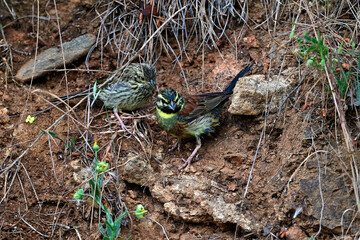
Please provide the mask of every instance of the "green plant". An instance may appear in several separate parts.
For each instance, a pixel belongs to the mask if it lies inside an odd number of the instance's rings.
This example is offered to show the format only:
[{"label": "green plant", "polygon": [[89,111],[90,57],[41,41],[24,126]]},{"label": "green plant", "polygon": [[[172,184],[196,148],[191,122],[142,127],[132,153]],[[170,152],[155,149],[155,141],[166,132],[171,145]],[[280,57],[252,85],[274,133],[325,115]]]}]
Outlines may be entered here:
[{"label": "green plant", "polygon": [[25,121],[27,123],[28,123],[32,124],[36,119],[36,117],[32,117],[31,115],[28,115]]},{"label": "green plant", "polygon": [[356,84],[355,82],[356,91],[357,95],[358,103],[360,103],[360,83],[359,79],[360,63],[360,56],[359,54],[358,63],[356,75]]},{"label": "green plant", "polygon": [[305,60],[307,66],[312,66],[316,68],[324,68],[325,65],[329,57],[329,49],[324,43],[324,39],[321,38],[320,34],[318,34],[318,37],[310,37],[306,31],[303,36],[304,37],[296,38],[299,43],[299,50],[298,52],[299,56]]},{"label": "green plant", "polygon": [[[99,230],[102,235],[104,240],[109,240],[118,239],[121,231],[121,221],[124,216],[128,214],[128,210],[127,209],[116,218],[114,220],[111,212],[101,201],[101,190],[103,186],[104,180],[104,174],[108,168],[110,164],[100,161],[99,163],[97,154],[100,149],[96,141],[93,146],[93,149],[95,153],[94,161],[92,167],[95,176],[91,179],[89,179],[90,189],[90,193],[88,196],[92,198],[95,202],[105,213],[106,217],[105,224],[105,229],[100,222],[99,225]],[[139,219],[143,218],[143,216],[147,211],[140,203],[134,212],[137,218]],[[84,198],[85,194],[83,189],[80,189],[73,194],[75,200],[80,200]]]},{"label": "green plant", "polygon": [[[341,70],[340,73],[340,75],[336,77],[336,79],[338,86],[340,94],[340,97],[343,98],[345,97],[348,86],[348,84],[350,76],[350,72]],[[334,71],[334,76],[335,75],[336,71]]]},{"label": "green plant", "polygon": [[[345,98],[350,84],[351,72],[349,71],[350,67],[346,68],[346,67],[339,68],[340,62],[344,63],[345,62],[338,59],[350,59],[351,52],[344,52],[345,41],[340,43],[340,45],[335,49],[330,49],[324,42],[324,40],[319,33],[316,37],[310,37],[306,31],[302,37],[297,37],[297,41],[299,44],[299,49],[295,52],[305,61],[307,66],[311,66],[316,68],[324,73],[327,66],[331,70],[335,77],[338,90],[341,98]],[[359,85],[356,81],[355,88],[357,92],[358,99],[360,100],[360,90]],[[331,36],[327,36],[331,39],[334,38]],[[350,41],[351,46],[353,46],[352,41]],[[290,34],[290,38],[292,37]]]},{"label": "green plant", "polygon": [[105,211],[106,215],[106,222],[105,220],[106,227],[106,231],[101,224],[100,222],[99,225],[99,230],[103,236],[103,239],[105,240],[109,240],[118,239],[119,235],[121,231],[121,221],[124,216],[128,213],[126,209],[114,222],[112,216],[112,215],[104,205],[102,205],[102,209]]},{"label": "green plant", "polygon": [[136,209],[135,214],[138,219],[142,219],[144,217],[143,215],[147,212],[149,212],[140,204],[138,204]]},{"label": "green plant", "polygon": [[95,175],[94,178],[89,180],[90,188],[90,194],[95,202],[97,204],[102,207],[103,207],[101,201],[101,189],[103,185],[104,177],[104,173],[108,168],[108,163],[98,161],[97,153],[99,149],[99,147],[96,141],[93,146],[93,149],[95,153],[94,162],[93,161],[92,169]]},{"label": "green plant", "polygon": [[64,143],[66,148],[70,151],[73,151],[75,148],[75,140],[73,136],[70,138],[70,141],[67,141]]}]

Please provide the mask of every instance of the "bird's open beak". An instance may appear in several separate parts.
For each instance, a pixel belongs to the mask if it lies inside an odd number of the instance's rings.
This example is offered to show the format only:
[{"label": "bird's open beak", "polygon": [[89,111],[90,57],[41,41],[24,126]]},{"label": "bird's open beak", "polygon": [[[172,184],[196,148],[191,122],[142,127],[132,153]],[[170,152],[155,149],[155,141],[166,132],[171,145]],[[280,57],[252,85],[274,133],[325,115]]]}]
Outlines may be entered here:
[{"label": "bird's open beak", "polygon": [[176,106],[176,105],[172,100],[169,105],[170,109],[175,110]]}]

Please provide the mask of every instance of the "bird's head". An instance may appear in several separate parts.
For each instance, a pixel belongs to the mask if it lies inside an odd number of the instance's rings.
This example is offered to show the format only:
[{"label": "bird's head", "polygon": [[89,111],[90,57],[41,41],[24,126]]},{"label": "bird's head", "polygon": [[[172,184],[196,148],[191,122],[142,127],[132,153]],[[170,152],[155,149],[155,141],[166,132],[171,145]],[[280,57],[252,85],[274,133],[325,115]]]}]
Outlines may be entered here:
[{"label": "bird's head", "polygon": [[142,68],[143,75],[146,81],[150,82],[150,83],[155,90],[156,88],[156,69],[155,67],[148,64],[141,64],[141,68]]},{"label": "bird's head", "polygon": [[185,105],[185,101],[183,97],[173,89],[165,89],[159,93],[157,98],[156,105],[157,108],[166,114],[172,114],[180,112],[184,107]]}]

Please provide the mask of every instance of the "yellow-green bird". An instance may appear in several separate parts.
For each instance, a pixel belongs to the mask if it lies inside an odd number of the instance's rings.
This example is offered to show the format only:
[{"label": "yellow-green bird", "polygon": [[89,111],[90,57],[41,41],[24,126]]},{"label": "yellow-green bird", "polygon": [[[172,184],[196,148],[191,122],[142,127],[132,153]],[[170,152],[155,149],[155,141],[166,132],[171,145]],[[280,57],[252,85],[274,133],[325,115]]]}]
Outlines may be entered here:
[{"label": "yellow-green bird", "polygon": [[[134,63],[127,66],[123,71],[116,71],[112,74],[101,78],[98,81],[99,84],[104,83],[106,80],[111,79],[108,83],[98,89],[96,89],[98,93],[98,98],[103,102],[105,106],[112,109],[120,124],[123,129],[129,132],[118,113],[120,111],[131,111],[142,107],[149,102],[156,89],[156,68],[150,65],[143,63]],[[83,96],[86,96],[93,91],[93,87],[89,90],[88,90],[60,97],[61,100],[71,99]],[[57,98],[51,100],[54,101],[60,100]]]},{"label": "yellow-green bird", "polygon": [[197,144],[191,155],[183,162],[185,162],[179,169],[190,166],[191,161],[201,146],[201,136],[212,133],[219,124],[219,118],[222,108],[229,98],[232,93],[237,81],[249,71],[252,65],[250,65],[237,74],[237,75],[222,92],[215,92],[198,95],[182,97],[179,93],[172,89],[168,89],[161,91],[158,95],[156,103],[156,115],[158,124],[167,132],[178,138],[178,142],[174,145],[172,149],[176,148],[182,138],[196,138],[196,142]]}]

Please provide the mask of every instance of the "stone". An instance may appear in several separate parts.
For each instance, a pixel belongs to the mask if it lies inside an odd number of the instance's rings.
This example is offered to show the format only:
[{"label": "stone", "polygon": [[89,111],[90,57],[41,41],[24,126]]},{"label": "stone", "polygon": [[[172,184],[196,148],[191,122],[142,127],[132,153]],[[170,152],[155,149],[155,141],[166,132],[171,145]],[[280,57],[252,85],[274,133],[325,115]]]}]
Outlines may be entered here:
[{"label": "stone", "polygon": [[[343,228],[347,229],[350,225],[350,232],[356,233],[360,228],[360,219],[353,219],[357,208],[355,198],[353,192],[349,192],[344,186],[344,178],[340,177],[339,174],[327,170],[325,175],[322,171],[321,181],[322,195],[321,197],[319,190],[319,182],[318,178],[306,178],[300,180],[300,187],[302,192],[308,199],[309,205],[307,205],[307,209],[313,218],[320,220],[322,216],[322,226],[332,230],[332,231],[341,234],[341,229]],[[322,213],[322,197],[324,199],[324,208]]]},{"label": "stone", "polygon": [[10,118],[8,114],[8,109],[4,107],[2,108],[0,108],[0,124],[2,124],[10,122]]},{"label": "stone", "polygon": [[78,172],[80,171],[82,167],[81,165],[81,161],[79,160],[74,160],[70,162],[70,166],[74,172]]},{"label": "stone", "polygon": [[290,227],[286,232],[286,240],[307,240],[309,239],[303,231],[297,226],[292,226],[294,227]]},{"label": "stone", "polygon": [[175,218],[188,222],[192,222],[196,223],[212,221],[220,225],[232,223],[233,224],[239,224],[239,227],[246,231],[253,232],[260,232],[262,228],[255,219],[252,219],[251,216],[244,212],[239,211],[237,203],[226,203],[223,196],[231,194],[226,191],[216,187],[217,194],[209,191],[212,186],[218,185],[217,183],[202,177],[182,175],[179,176],[167,176],[162,179],[158,179],[153,187],[149,187],[153,197],[164,204],[164,210]]},{"label": "stone", "polygon": [[81,170],[77,172],[73,172],[73,179],[76,184],[80,184],[85,182],[87,183],[83,185],[83,188],[88,188],[89,186],[88,182],[86,180],[90,178],[92,173],[92,169],[90,168],[82,168]]},{"label": "stone", "polygon": [[64,58],[65,60],[65,65],[76,60],[83,56],[89,51],[91,47],[96,41],[96,36],[91,34],[85,34],[70,41],[63,43],[63,48],[64,52],[62,52],[61,45],[48,49],[39,54],[36,58],[36,64],[34,59],[30,60],[22,66],[15,77],[18,80],[22,81],[26,81],[45,75],[46,73],[59,67],[64,67]]},{"label": "stone", "polygon": [[[262,113],[265,109],[268,102],[269,106],[270,112],[276,112],[279,107],[283,102],[287,96],[291,91],[293,87],[294,79],[294,74],[288,73],[292,71],[287,71],[285,75],[275,76],[266,81],[265,75],[256,75],[246,76],[240,79],[237,83],[234,89],[231,101],[231,104],[228,110],[231,114],[238,115],[258,115]],[[270,101],[273,96],[273,100],[271,103]]]},{"label": "stone", "polygon": [[126,163],[124,167],[124,177],[128,182],[137,184],[141,186],[149,186],[153,181],[154,176],[154,172],[152,168],[148,163],[147,159],[144,157],[135,153],[131,152],[122,160],[122,161]]},{"label": "stone", "polygon": [[214,222],[220,225],[227,224],[239,224],[239,227],[248,232],[262,232],[262,227],[257,222],[249,213],[239,211],[238,206],[236,202],[229,202],[224,199],[234,199],[234,195],[225,188],[227,187],[221,187],[217,182],[209,180],[205,177],[192,175],[182,175],[174,174],[169,166],[162,164],[162,170],[161,174],[155,172],[144,157],[135,153],[129,153],[121,162],[125,162],[124,169],[124,180],[129,182],[148,187],[153,198],[162,203],[165,211],[172,216],[177,219],[187,222],[199,223],[204,222]]}]

